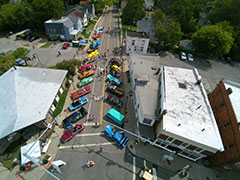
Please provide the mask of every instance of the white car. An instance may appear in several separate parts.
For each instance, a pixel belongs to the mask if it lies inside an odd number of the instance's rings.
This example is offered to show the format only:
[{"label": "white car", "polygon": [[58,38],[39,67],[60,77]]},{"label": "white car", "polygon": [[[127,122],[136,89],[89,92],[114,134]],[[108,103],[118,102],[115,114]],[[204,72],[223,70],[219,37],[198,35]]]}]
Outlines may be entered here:
[{"label": "white car", "polygon": [[188,60],[192,62],[194,59],[192,54],[188,54]]},{"label": "white car", "polygon": [[187,59],[186,53],[182,52],[180,54],[180,59],[184,61],[184,60],[188,60]]}]

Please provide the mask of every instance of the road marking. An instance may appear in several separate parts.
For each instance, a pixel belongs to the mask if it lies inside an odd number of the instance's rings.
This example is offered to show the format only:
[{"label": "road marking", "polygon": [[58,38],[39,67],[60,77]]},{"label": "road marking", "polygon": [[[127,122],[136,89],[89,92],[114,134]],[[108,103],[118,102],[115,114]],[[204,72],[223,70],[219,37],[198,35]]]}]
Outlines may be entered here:
[{"label": "road marking", "polygon": [[136,180],[136,168],[135,163],[136,165],[136,159],[134,155],[133,157],[133,180]]},{"label": "road marking", "polygon": [[[102,96],[104,97],[105,90],[105,86],[106,76],[107,75],[106,71],[108,62],[106,62],[105,67],[104,81],[103,85]],[[102,100],[101,107],[101,113],[100,120],[99,124],[101,125],[102,124],[103,114],[103,104],[104,106],[103,102],[104,103]],[[108,30],[112,29],[111,28],[111,19],[112,21],[111,14],[112,14],[110,10],[110,14],[109,16],[110,18],[108,26]],[[110,34],[108,33],[107,48],[108,50],[109,48]],[[106,57],[109,61],[108,57],[109,59],[109,53],[107,50],[106,55]]]},{"label": "road marking", "polygon": [[60,43],[54,48],[56,49],[62,44]]},{"label": "road marking", "polygon": [[100,133],[102,132],[98,133],[94,133],[84,134],[80,134],[76,135],[77,137],[86,136],[91,136],[104,135],[104,133]]},{"label": "road marking", "polygon": [[84,126],[94,126],[95,124],[95,122],[87,122],[82,124],[86,125]]},{"label": "road marking", "polygon": [[60,146],[59,149],[64,149],[77,148],[92,147],[103,146],[116,144],[116,142],[107,142],[105,143],[101,143],[89,144],[75,145],[71,146],[73,145],[69,146]]}]

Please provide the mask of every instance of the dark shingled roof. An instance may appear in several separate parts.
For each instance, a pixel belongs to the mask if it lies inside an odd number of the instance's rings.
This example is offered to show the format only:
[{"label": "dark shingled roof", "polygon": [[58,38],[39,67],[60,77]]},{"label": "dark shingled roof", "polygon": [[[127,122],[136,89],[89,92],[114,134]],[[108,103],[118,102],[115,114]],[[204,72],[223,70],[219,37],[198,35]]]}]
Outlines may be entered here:
[{"label": "dark shingled roof", "polygon": [[145,33],[138,32],[132,31],[127,30],[127,36],[133,37],[144,38],[149,38],[147,34]]}]

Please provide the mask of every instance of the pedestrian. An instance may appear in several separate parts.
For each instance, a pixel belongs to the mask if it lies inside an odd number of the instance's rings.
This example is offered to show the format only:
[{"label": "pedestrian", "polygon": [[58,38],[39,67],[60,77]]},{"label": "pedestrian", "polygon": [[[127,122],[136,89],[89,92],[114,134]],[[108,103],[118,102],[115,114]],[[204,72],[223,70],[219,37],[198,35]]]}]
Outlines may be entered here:
[{"label": "pedestrian", "polygon": [[104,151],[103,150],[102,146],[101,148],[100,146],[100,152]]},{"label": "pedestrian", "polygon": [[106,63],[108,61],[106,57]]},{"label": "pedestrian", "polygon": [[35,49],[34,43],[32,46],[33,49]]}]

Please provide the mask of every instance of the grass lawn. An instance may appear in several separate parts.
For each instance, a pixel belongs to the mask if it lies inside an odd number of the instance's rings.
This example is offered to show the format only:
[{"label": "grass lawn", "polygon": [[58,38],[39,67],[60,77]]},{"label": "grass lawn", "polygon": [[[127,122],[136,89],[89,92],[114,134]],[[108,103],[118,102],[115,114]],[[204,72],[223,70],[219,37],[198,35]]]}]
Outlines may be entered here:
[{"label": "grass lawn", "polygon": [[19,140],[17,141],[16,141],[10,144],[10,145],[7,149],[4,154],[0,156],[0,161],[2,162],[3,166],[4,166],[9,169],[13,168],[15,164],[13,161],[16,157],[19,161],[20,159],[20,147],[26,144],[23,141]]},{"label": "grass lawn", "polygon": [[48,42],[46,43],[39,48],[47,48],[53,44],[50,42]]},{"label": "grass lawn", "polygon": [[89,32],[87,35],[86,30],[87,29],[84,29],[81,34],[87,39],[88,39],[91,33]]},{"label": "grass lawn", "polygon": [[126,25],[122,24],[122,27],[125,33],[126,30],[136,31],[137,29],[137,27],[135,26]]},{"label": "grass lawn", "polygon": [[62,110],[65,103],[66,98],[67,94],[68,91],[66,90],[64,90],[63,94],[61,96],[57,106],[56,107],[56,108],[53,113],[52,116],[54,118],[60,113],[61,113]]}]

